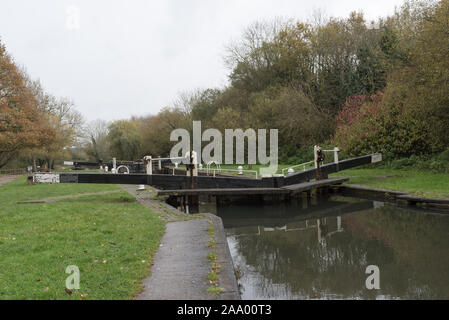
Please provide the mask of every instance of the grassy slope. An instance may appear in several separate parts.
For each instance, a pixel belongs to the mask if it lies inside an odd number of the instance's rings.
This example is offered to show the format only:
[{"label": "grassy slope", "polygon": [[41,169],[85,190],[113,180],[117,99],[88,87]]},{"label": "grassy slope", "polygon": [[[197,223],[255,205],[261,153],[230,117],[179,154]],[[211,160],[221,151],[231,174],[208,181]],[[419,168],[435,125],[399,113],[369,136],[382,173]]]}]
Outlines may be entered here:
[{"label": "grassy slope", "polygon": [[349,183],[356,184],[365,185],[372,188],[402,191],[412,194],[426,197],[437,198],[449,198],[449,174],[434,173],[425,171],[409,170],[381,169],[352,169],[333,174],[332,176],[345,176],[350,177]]},{"label": "grassy slope", "polygon": [[[138,203],[125,192],[61,200],[55,203],[35,204],[15,204],[20,200],[38,199],[52,196],[84,193],[118,189],[116,185],[72,184],[43,184],[27,187],[24,177],[0,187],[0,299],[80,299],[82,294],[87,299],[130,299],[139,291],[141,280],[148,275],[151,263],[151,257],[157,249],[164,230],[164,224],[157,215]],[[65,280],[69,275],[64,272],[68,265],[77,265],[80,270],[80,290],[74,290],[70,297],[65,291]]]}]

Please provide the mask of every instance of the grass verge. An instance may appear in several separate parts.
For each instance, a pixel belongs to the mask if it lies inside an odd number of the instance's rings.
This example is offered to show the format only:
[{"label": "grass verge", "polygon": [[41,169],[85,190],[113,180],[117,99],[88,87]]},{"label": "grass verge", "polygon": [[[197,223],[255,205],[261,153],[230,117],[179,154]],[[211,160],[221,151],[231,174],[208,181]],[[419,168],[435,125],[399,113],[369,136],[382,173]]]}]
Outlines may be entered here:
[{"label": "grass verge", "polygon": [[[59,200],[53,203],[31,204],[16,204],[16,202],[53,196],[115,190],[120,187],[113,185],[75,184],[39,184],[32,186],[26,185],[25,178],[21,178],[0,187],[0,299],[131,299],[140,291],[142,279],[149,274],[153,255],[157,249],[165,227],[164,222],[152,211],[130,198],[129,193],[123,192]],[[66,279],[69,275],[64,272],[69,265],[76,265],[80,271],[80,290],[72,290],[70,296],[66,289]]]},{"label": "grass verge", "polygon": [[430,171],[409,170],[383,169],[350,169],[330,175],[336,177],[341,176],[350,177],[349,184],[355,184],[362,185],[373,188],[406,192],[418,196],[430,198],[449,198],[449,174],[428,172]]},{"label": "grass verge", "polygon": [[209,237],[210,237],[209,242],[209,247],[211,251],[208,255],[208,259],[211,265],[210,270],[207,276],[208,281],[211,285],[207,290],[208,293],[213,294],[216,298],[224,289],[219,286],[219,281],[218,276],[221,267],[218,263],[216,253],[216,249],[215,234],[213,222],[212,220],[209,220],[209,226],[207,230]]}]

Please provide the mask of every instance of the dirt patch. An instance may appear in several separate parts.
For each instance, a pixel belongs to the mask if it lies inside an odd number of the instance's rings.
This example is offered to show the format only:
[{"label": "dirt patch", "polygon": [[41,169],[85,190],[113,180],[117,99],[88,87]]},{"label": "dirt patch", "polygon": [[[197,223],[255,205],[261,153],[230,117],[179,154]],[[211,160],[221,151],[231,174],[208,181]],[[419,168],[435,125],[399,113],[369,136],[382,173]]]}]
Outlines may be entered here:
[{"label": "dirt patch", "polygon": [[[98,195],[102,195],[114,193],[122,192],[122,190],[113,190],[109,191],[106,191],[89,193],[85,193],[70,195],[51,197],[42,199],[34,200],[28,200],[16,202],[19,204],[42,203],[47,203],[56,202],[60,200],[77,198],[87,196]],[[118,201],[121,202],[127,202],[134,201],[134,198],[122,198]]]},{"label": "dirt patch", "polygon": [[5,176],[0,176],[0,185],[2,185],[12,181],[22,176],[23,175],[3,175]]}]

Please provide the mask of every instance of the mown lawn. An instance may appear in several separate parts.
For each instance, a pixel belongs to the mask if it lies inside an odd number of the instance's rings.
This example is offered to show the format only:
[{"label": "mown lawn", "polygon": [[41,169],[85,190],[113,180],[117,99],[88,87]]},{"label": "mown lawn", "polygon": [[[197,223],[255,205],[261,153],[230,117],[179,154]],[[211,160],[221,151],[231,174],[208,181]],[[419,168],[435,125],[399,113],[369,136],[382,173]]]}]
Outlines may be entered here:
[{"label": "mown lawn", "polygon": [[401,191],[420,196],[435,198],[449,198],[449,174],[435,173],[427,171],[407,170],[383,169],[350,169],[333,174],[330,176],[339,176],[350,177],[349,183],[363,185],[374,188]]},{"label": "mown lawn", "polygon": [[[122,192],[61,200],[54,203],[30,204],[16,204],[17,201],[46,198],[55,196],[112,190],[119,189],[114,185],[74,184],[40,184],[32,186],[27,186],[24,177],[0,187],[0,299],[131,299],[139,292],[142,279],[149,274],[152,256],[158,248],[165,226],[156,214],[140,204],[126,192]],[[69,265],[76,265],[80,271],[80,290],[74,290],[70,296],[65,289],[66,278],[70,275],[64,272]]]}]

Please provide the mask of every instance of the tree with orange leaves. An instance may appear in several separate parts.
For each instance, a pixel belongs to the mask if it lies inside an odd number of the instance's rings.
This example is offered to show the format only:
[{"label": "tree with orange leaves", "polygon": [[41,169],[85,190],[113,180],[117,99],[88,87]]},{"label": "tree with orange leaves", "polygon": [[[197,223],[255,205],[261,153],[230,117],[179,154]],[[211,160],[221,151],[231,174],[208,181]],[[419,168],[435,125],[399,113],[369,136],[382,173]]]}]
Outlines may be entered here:
[{"label": "tree with orange leaves", "polygon": [[46,120],[42,118],[37,106],[37,102],[31,91],[26,86],[24,77],[19,71],[13,60],[7,53],[4,46],[0,43],[0,168],[4,166],[18,155],[21,150],[28,148],[39,147],[51,143],[54,135]]}]

